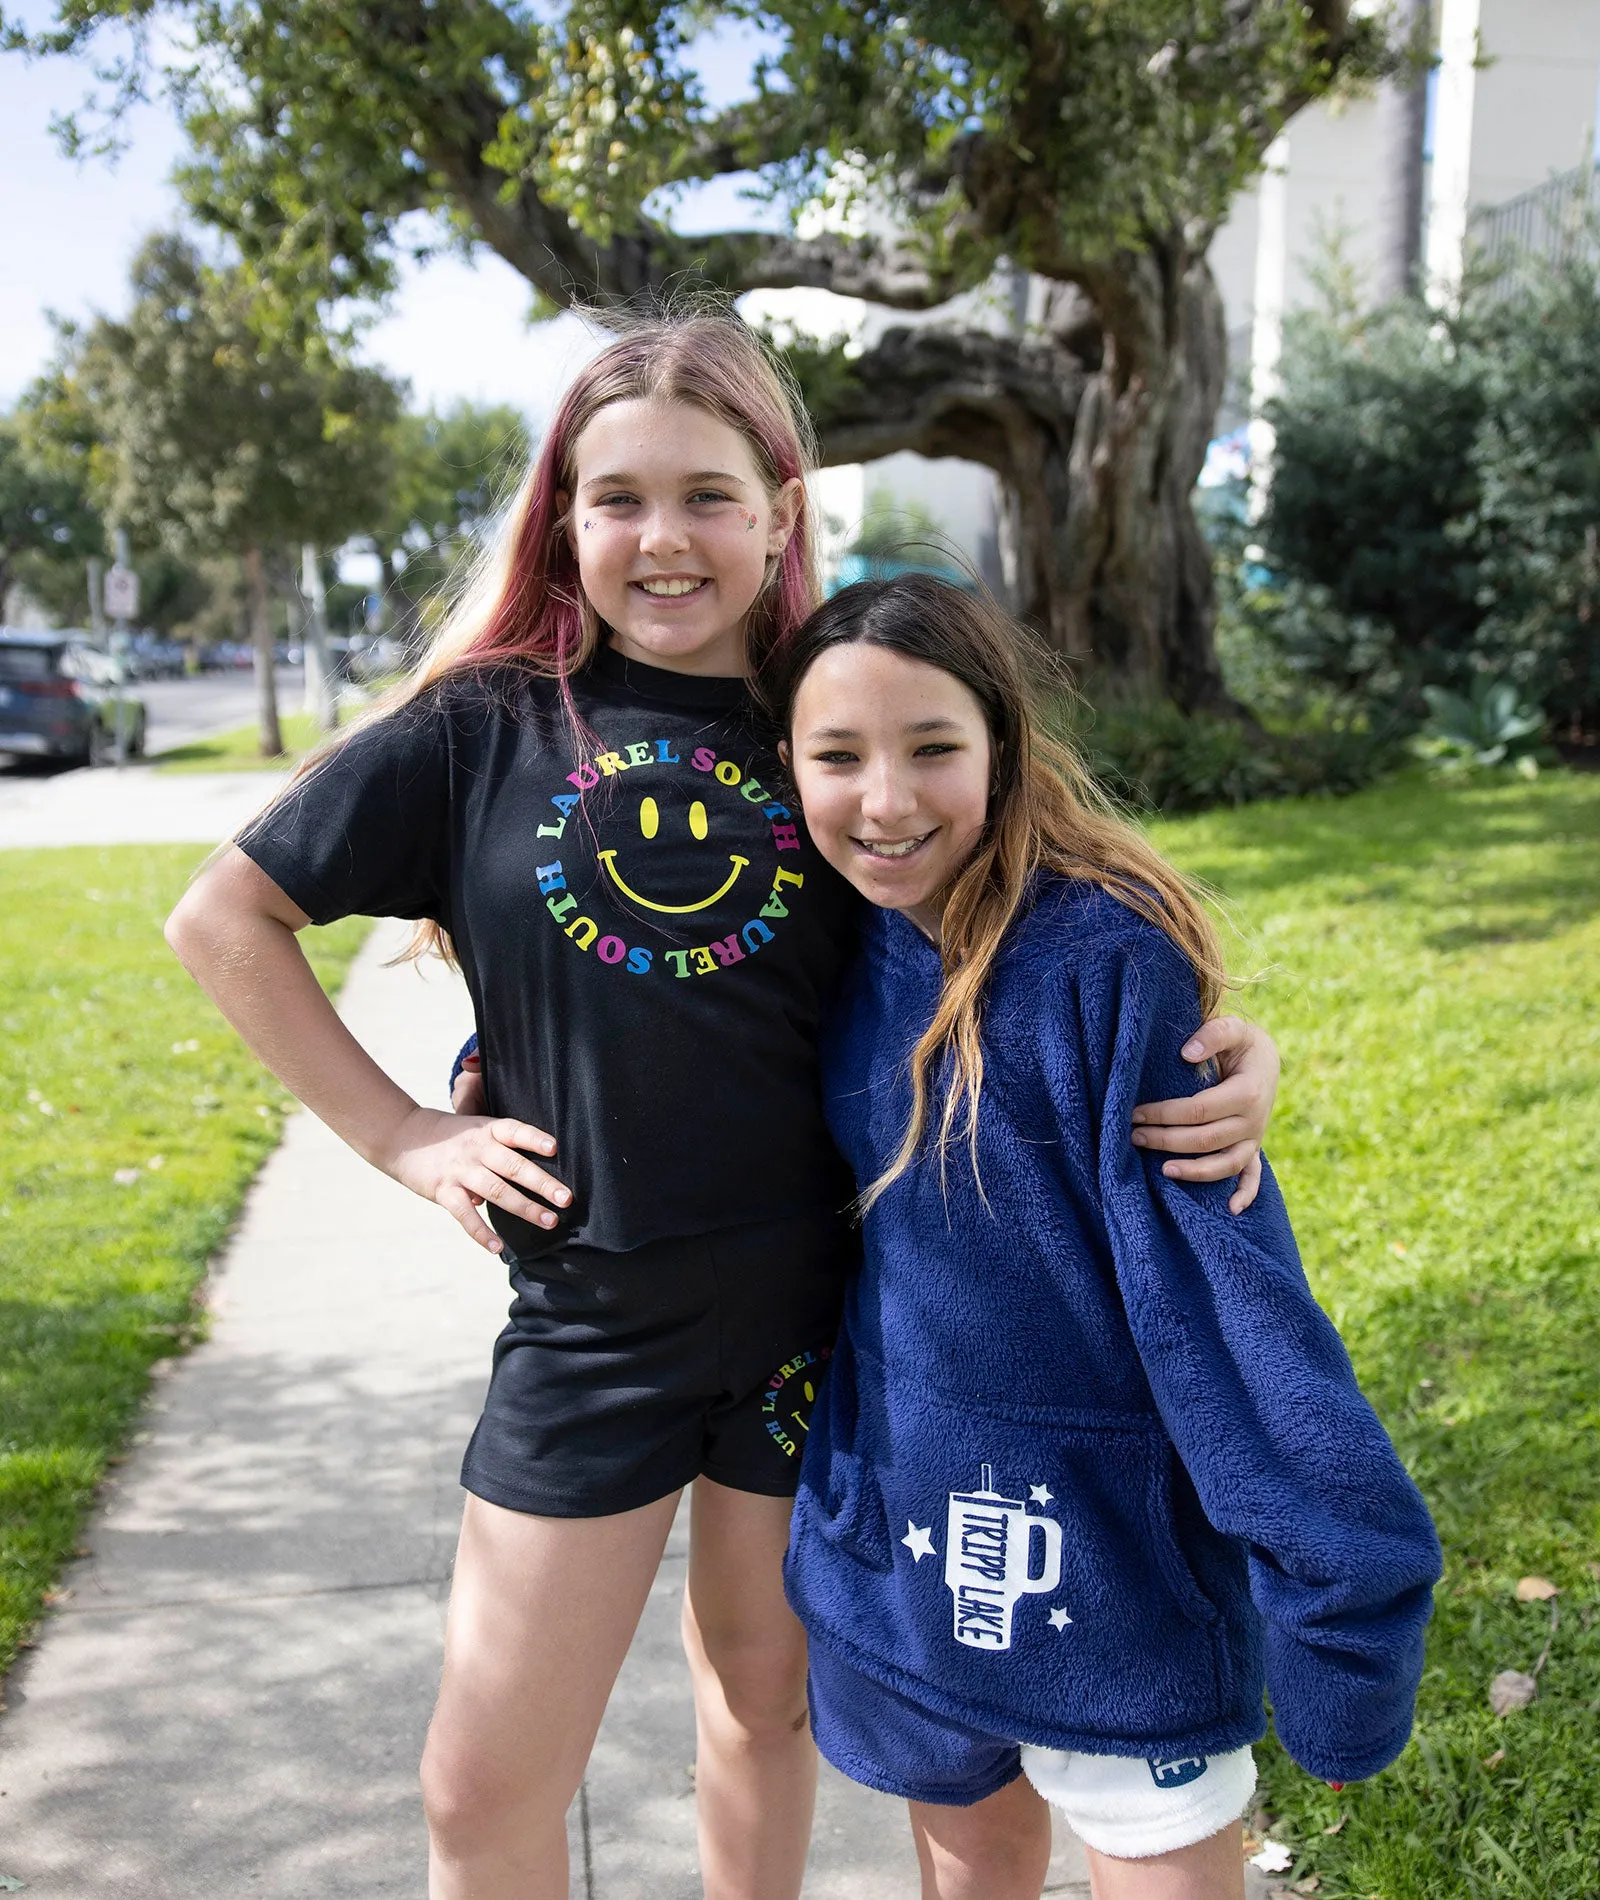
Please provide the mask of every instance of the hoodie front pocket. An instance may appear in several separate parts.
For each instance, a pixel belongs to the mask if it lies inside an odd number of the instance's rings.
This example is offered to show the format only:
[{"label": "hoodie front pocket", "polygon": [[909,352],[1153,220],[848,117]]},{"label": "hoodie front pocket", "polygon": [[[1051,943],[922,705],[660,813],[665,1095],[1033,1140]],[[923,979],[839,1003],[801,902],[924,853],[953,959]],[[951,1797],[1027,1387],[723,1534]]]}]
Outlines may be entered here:
[{"label": "hoodie front pocket", "polygon": [[[893,1456],[876,1472],[892,1543],[893,1577],[868,1644],[915,1678],[941,1685],[975,1709],[993,1710],[998,1732],[1048,1740],[1051,1728],[1126,1740],[1171,1735],[1216,1719],[1221,1706],[1216,1609],[1203,1597],[1179,1551],[1169,1517],[1166,1476],[1170,1445],[1158,1422],[1021,1406],[972,1408],[926,1393],[914,1413],[900,1412],[891,1433]],[[884,1653],[893,1628],[898,1657]]]}]

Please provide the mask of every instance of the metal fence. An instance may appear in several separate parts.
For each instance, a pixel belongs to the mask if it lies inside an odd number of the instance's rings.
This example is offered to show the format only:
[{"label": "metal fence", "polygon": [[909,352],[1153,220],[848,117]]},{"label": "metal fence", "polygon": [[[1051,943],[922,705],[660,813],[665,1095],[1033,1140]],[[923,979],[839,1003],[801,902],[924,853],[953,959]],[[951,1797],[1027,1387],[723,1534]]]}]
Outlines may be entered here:
[{"label": "metal fence", "polygon": [[1586,164],[1499,204],[1474,211],[1468,221],[1468,240],[1479,261],[1492,272],[1514,279],[1520,268],[1535,258],[1558,264],[1583,258],[1600,264],[1600,166]]}]

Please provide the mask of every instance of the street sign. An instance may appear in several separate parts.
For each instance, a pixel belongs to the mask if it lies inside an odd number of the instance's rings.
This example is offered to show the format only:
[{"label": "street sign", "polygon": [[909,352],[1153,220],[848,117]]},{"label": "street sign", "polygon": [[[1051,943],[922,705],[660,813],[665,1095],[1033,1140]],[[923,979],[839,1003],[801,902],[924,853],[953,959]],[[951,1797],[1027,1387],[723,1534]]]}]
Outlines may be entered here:
[{"label": "street sign", "polygon": [[138,576],[134,570],[118,562],[107,570],[104,577],[104,612],[110,619],[127,620],[138,616],[140,592]]}]

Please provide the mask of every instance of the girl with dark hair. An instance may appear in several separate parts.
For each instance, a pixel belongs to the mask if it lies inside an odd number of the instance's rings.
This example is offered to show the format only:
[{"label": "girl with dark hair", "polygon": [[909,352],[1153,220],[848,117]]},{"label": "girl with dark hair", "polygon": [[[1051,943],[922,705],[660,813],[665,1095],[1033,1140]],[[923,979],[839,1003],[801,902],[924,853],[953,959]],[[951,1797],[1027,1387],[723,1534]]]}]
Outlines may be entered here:
[{"label": "girl with dark hair", "polygon": [[1311,1298],[1271,1172],[1249,1212],[1235,1218],[1217,1189],[1179,1185],[1130,1149],[1125,1131],[1136,1100],[1183,1089],[1177,1043],[1216,1003],[1225,970],[1210,919],[1178,874],[1096,794],[1079,761],[1030,714],[1022,633],[982,601],[926,576],[847,588],[780,646],[764,676],[812,841],[875,908],[822,1047],[829,1124],[861,1187],[865,1252],[806,1448],[787,1569],[790,1597],[810,1636],[812,1725],[822,1752],[849,1776],[909,1799],[928,1900],[1038,1900],[1049,1854],[1048,1797],[1088,1844],[1096,1900],[1235,1900],[1243,1893],[1239,1817],[1251,1793],[1265,1682],[1284,1746],[1312,1773],[1341,1782],[1381,1770],[1408,1739],[1439,1552],[1425,1506],[1359,1389],[1336,1333]]},{"label": "girl with dark hair", "polygon": [[[696,1784],[705,1890],[711,1900],[793,1900],[809,1839],[816,1759],[804,1726],[804,1636],[782,1597],[781,1563],[809,1400],[832,1343],[855,1242],[839,1216],[851,1188],[822,1122],[814,1049],[823,1009],[854,946],[857,900],[823,865],[787,802],[746,678],[817,604],[803,491],[810,460],[798,406],[756,338],[734,316],[711,314],[646,323],[599,352],[568,389],[480,576],[406,688],[319,760],[197,880],[169,921],[168,939],[266,1064],[358,1153],[453,1216],[509,1266],[514,1299],[462,1474],[467,1496],[450,1604],[443,1678],[423,1765],[434,1900],[566,1900],[565,1818],[685,1485],[694,1497],[685,1627],[700,1732]],[[416,919],[419,948],[447,948],[462,966],[487,1054],[478,1086],[488,1113],[451,1115],[422,1108],[376,1067],[342,1025],[295,943],[299,929],[352,913]],[[1223,1091],[1224,1129],[1151,1126],[1156,1142],[1225,1154],[1172,1166],[1248,1170],[1270,1103],[1274,1051],[1234,1036],[1245,1069]]]}]

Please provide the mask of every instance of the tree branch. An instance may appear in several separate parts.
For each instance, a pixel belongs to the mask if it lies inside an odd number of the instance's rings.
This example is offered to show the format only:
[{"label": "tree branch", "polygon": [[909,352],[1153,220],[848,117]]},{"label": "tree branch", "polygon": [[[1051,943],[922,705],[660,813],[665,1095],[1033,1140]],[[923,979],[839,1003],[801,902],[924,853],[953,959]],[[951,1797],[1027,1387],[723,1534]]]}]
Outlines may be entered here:
[{"label": "tree branch", "polygon": [[982,464],[1010,482],[1036,458],[1025,438],[1042,429],[1055,437],[1064,452],[1070,447],[1076,414],[1086,378],[1083,366],[1065,351],[1046,344],[965,328],[930,327],[894,327],[851,365],[850,388],[837,413],[815,413],[824,467],[870,460],[908,449],[929,457],[956,456]]}]

